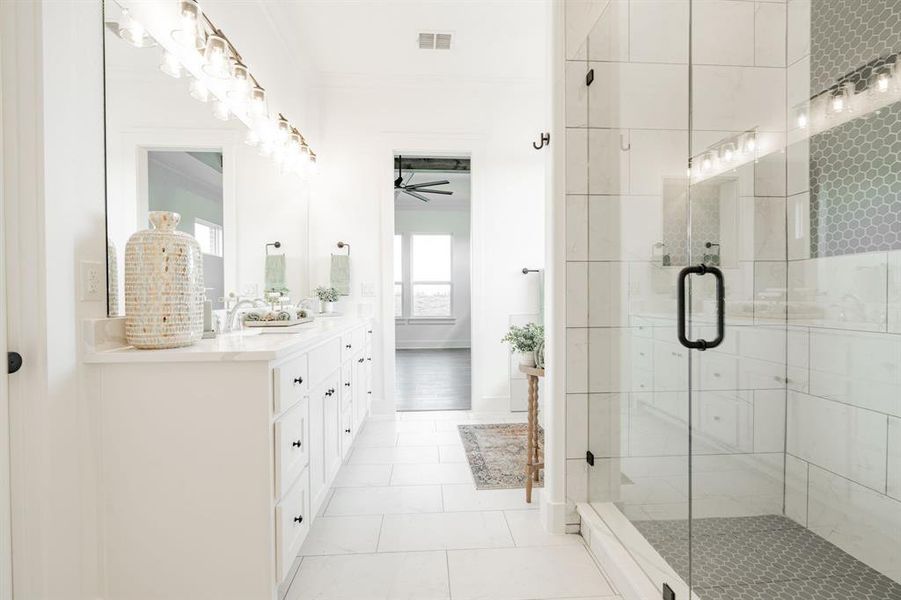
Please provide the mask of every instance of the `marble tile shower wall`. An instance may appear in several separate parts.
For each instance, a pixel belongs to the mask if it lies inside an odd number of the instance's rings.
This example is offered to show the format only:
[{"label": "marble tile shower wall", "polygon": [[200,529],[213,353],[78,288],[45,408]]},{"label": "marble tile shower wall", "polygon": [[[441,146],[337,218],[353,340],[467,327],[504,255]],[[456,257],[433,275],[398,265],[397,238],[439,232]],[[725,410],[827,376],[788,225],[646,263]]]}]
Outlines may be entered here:
[{"label": "marble tile shower wall", "polygon": [[[901,252],[883,244],[837,211],[854,210],[853,187],[874,187],[862,156],[874,150],[897,177],[899,156],[889,156],[877,147],[866,147],[867,138],[848,134],[853,131],[881,125],[879,140],[897,140],[901,130],[894,106],[872,119],[860,119],[788,147],[788,298],[789,350],[786,467],[786,515],[901,583],[901,283]],[[811,0],[788,0],[788,107],[794,106],[835,78],[894,48],[901,37],[889,25],[901,25],[896,3],[884,0],[814,0],[811,13]],[[896,190],[892,199],[881,199],[891,207],[889,221],[898,218],[900,207]],[[820,195],[811,211],[811,184]],[[858,168],[844,169],[847,160],[855,160]],[[839,157],[838,164],[828,164],[832,155]]]},{"label": "marble tile shower wall", "polygon": [[[566,0],[566,39],[567,461],[568,498],[572,501],[615,501],[631,519],[684,518],[687,513],[687,453],[688,359],[675,331],[675,279],[680,258],[665,267],[659,243],[672,240],[664,231],[688,227],[677,201],[685,189],[689,144],[688,111],[688,0]],[[714,516],[777,513],[782,511],[787,347],[786,317],[785,154],[775,153],[717,183],[716,217],[704,226],[723,240],[722,259],[727,275],[731,333],[726,344],[694,364],[696,444],[695,514]],[[786,4],[780,1],[694,0],[694,119],[691,146],[695,153],[728,136],[756,127],[771,145],[784,144],[786,79]],[[693,311],[699,318],[710,317],[710,290],[701,282]],[[671,257],[687,258],[688,248],[668,248]],[[594,468],[585,463],[586,448],[596,456]],[[593,83],[586,85],[587,72],[593,71]]]}]

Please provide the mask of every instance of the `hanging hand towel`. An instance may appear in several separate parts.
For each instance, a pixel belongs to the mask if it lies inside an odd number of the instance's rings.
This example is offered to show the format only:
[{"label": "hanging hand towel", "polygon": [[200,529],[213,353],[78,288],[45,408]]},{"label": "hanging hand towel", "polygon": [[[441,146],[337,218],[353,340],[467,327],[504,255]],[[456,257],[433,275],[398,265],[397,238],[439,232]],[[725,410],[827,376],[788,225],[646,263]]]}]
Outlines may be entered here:
[{"label": "hanging hand towel", "polygon": [[335,288],[340,295],[350,295],[350,264],[348,255],[339,255],[331,254],[331,270],[330,274],[331,286]]},{"label": "hanging hand towel", "polygon": [[285,255],[267,255],[265,266],[265,290],[282,290],[286,289],[286,280],[285,276],[286,270]]}]

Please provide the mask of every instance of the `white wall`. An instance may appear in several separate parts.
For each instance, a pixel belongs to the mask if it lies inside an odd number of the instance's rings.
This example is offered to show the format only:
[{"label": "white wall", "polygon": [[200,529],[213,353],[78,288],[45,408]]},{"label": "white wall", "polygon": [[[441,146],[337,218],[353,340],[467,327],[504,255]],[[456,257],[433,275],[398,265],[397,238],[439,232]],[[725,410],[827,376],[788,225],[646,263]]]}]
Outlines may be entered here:
[{"label": "white wall", "polygon": [[470,249],[470,214],[468,210],[440,210],[423,207],[415,210],[396,210],[395,215],[395,233],[407,235],[421,233],[448,233],[453,235],[452,265],[453,291],[452,303],[454,322],[417,323],[414,319],[397,320],[395,329],[396,349],[436,348],[469,348],[471,343],[470,332],[471,320]]},{"label": "white wall", "polygon": [[[105,261],[102,84],[102,22],[99,3],[48,1],[0,3],[3,89],[3,181],[6,212],[9,289],[9,345],[23,354],[26,366],[10,379],[12,512],[15,553],[14,570],[16,597],[31,600],[102,599],[102,550],[98,547],[96,435],[93,403],[99,383],[93,369],[81,363],[83,319],[104,317],[105,301],[79,301],[78,277],[80,261]],[[268,11],[264,4],[210,2],[239,17],[222,26],[242,40],[241,30],[255,31],[254,46],[264,50],[281,41],[267,38],[258,10]],[[246,54],[266,63],[268,89],[281,91],[280,81],[296,87],[299,69],[276,48],[271,53],[279,59],[265,59],[270,53],[247,49]],[[290,88],[281,93],[287,111],[303,115],[307,96],[292,95]]]},{"label": "white wall", "polygon": [[[511,313],[537,312],[537,290],[521,273],[522,266],[543,267],[544,257],[544,155],[531,147],[531,141],[546,127],[545,108],[547,90],[542,80],[436,82],[426,79],[333,77],[322,91],[322,103],[329,108],[323,119],[323,157],[319,191],[311,205],[311,284],[328,281],[328,256],[338,239],[350,242],[354,248],[352,294],[345,304],[363,303],[382,320],[385,337],[380,343],[388,381],[375,410],[393,410],[393,351],[394,345],[392,260],[393,211],[392,168],[394,154],[472,155],[472,293],[473,408],[507,410],[509,404],[508,349],[500,343]],[[375,285],[377,296],[363,297],[362,285]]]}]

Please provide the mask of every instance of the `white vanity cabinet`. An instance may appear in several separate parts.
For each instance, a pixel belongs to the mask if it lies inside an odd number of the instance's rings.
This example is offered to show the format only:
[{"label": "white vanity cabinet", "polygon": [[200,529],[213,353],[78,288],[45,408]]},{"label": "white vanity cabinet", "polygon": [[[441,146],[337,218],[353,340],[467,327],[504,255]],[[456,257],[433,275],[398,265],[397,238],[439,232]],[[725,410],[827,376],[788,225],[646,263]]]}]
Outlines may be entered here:
[{"label": "white vanity cabinet", "polygon": [[96,408],[102,556],[102,598],[112,600],[172,600],[199,599],[272,600],[287,576],[335,477],[369,411],[371,392],[372,323],[364,319],[319,319],[306,333],[223,336],[188,348],[156,351],[118,350],[88,354],[86,361],[97,364],[100,385]]}]

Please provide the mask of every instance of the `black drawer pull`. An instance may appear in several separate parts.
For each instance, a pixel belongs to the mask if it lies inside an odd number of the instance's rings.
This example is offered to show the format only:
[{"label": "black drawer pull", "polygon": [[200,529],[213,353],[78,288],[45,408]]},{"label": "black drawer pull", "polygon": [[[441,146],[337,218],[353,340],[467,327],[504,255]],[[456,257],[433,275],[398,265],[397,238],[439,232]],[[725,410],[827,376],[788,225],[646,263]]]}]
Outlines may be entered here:
[{"label": "black drawer pull", "polygon": [[295,516],[293,520],[294,520],[295,523],[302,523],[303,521],[303,516],[301,515],[297,516]]},{"label": "black drawer pull", "polygon": [[295,378],[294,379],[293,381],[295,385],[299,385],[303,383],[303,378],[299,376]]},{"label": "black drawer pull", "polygon": [[345,433],[349,434],[351,433],[351,429],[350,428],[346,428],[348,429],[345,429]]},{"label": "black drawer pull", "polygon": [[372,357],[368,357],[367,359],[368,361],[372,361]]},{"label": "black drawer pull", "polygon": [[351,349],[352,347],[352,345],[350,344],[346,344],[345,348],[347,349]]},{"label": "black drawer pull", "polygon": [[297,440],[292,443],[293,448],[294,447],[299,448],[302,446],[302,442],[299,440]]},{"label": "black drawer pull", "polygon": [[349,387],[351,386],[350,382],[345,382],[344,385],[345,387]]}]

